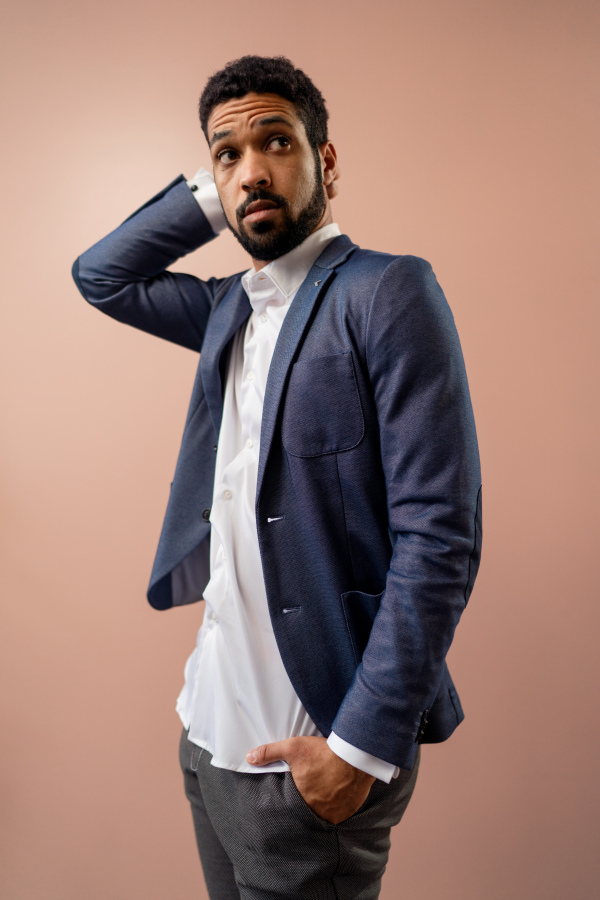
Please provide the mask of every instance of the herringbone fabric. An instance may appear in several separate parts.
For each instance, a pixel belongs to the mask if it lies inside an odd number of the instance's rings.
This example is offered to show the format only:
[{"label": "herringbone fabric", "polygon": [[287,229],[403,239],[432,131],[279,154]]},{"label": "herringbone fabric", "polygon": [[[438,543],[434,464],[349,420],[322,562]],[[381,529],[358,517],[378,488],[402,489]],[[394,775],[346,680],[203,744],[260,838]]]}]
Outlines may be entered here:
[{"label": "herringbone fabric", "polygon": [[290,772],[253,774],[240,773],[212,766],[210,754],[190,742],[184,729],[180,746],[180,759],[184,776],[186,793],[191,804],[200,855],[211,900],[377,900],[389,852],[391,827],[399,822],[414,790],[419,762],[418,754],[412,771],[402,770],[400,776],[389,784],[377,780],[361,809],[337,827],[321,819],[309,808],[297,790]]}]

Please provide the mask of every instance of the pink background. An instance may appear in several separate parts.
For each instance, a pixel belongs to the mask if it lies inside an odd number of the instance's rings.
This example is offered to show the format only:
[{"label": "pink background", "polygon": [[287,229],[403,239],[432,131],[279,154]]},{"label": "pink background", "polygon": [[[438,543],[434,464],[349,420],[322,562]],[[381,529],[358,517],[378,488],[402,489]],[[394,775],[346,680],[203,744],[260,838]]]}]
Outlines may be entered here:
[{"label": "pink background", "polygon": [[[327,98],[343,175],[334,210],[341,227],[363,246],[429,258],[455,312],[470,378],[483,460],[485,531],[483,567],[449,659],[468,717],[448,744],[424,748],[421,782],[396,833],[382,897],[421,900],[590,900],[598,896],[598,623],[598,421],[598,180],[598,6],[581,0],[370,2],[229,2],[221,3],[51,0],[5,5],[2,58],[5,69],[2,121],[3,280],[2,289],[2,663],[0,822],[1,896],[7,900],[184,900],[205,897],[176,756],[179,729],[173,706],[202,611],[195,607],[159,614],[144,598],[197,360],[192,353],[118,325],[85,305],[69,277],[73,259],[181,171],[190,176],[208,158],[194,109],[206,76],[230,59],[248,52],[288,55],[312,76]],[[179,266],[200,275],[222,275],[245,266],[245,256],[228,234]]]}]

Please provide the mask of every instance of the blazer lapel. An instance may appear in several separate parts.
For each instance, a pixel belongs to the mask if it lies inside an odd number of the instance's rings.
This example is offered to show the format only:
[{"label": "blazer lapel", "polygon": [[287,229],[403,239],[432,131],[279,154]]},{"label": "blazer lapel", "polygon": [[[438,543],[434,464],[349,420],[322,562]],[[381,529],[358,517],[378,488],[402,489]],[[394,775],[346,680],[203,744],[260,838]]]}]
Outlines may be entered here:
[{"label": "blazer lapel", "polygon": [[256,499],[258,504],[266,464],[272,443],[279,409],[285,384],[298,347],[311,319],[313,313],[334,276],[334,267],[344,261],[356,247],[346,235],[341,235],[332,241],[325,249],[313,266],[298,291],[285,317],[278,337],[269,370],[263,408]]},{"label": "blazer lapel", "polygon": [[200,358],[200,367],[206,400],[217,435],[220,429],[223,409],[223,389],[221,363],[222,354],[231,339],[251,313],[251,306],[241,281],[237,281],[229,290],[213,312],[209,322]]}]

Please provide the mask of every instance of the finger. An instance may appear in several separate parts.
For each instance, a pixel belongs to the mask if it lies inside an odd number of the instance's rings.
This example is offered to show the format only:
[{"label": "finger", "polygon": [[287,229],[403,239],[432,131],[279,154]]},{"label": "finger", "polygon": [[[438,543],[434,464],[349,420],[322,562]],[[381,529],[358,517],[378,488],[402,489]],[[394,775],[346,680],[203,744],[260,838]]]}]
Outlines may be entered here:
[{"label": "finger", "polygon": [[260,746],[250,751],[246,756],[246,760],[253,765],[265,765],[275,761],[284,760],[289,763],[291,754],[290,751],[290,742],[286,740]]}]

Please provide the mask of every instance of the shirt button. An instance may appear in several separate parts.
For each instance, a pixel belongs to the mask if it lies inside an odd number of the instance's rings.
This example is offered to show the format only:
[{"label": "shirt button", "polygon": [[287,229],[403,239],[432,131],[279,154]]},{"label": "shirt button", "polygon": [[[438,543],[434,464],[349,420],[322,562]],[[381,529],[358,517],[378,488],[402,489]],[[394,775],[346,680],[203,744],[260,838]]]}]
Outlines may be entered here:
[{"label": "shirt button", "polygon": [[220,558],[223,560],[225,560],[225,553],[224,549],[221,549],[220,554]]},{"label": "shirt button", "polygon": [[260,316],[260,320],[263,322],[267,321],[267,315],[264,311]]},{"label": "shirt button", "polygon": [[229,500],[232,498],[232,494],[231,490],[227,489],[223,490],[223,495],[222,495],[224,499]]},{"label": "shirt button", "polygon": [[246,447],[248,448],[252,448],[253,446],[253,442],[251,439],[247,439],[246,443]]},{"label": "shirt button", "polygon": [[252,381],[254,378],[254,373],[252,370],[247,373],[246,378],[248,381]]},{"label": "shirt button", "polygon": [[212,612],[210,617],[213,622],[218,622],[218,618],[214,612]]}]

